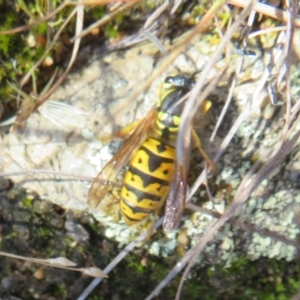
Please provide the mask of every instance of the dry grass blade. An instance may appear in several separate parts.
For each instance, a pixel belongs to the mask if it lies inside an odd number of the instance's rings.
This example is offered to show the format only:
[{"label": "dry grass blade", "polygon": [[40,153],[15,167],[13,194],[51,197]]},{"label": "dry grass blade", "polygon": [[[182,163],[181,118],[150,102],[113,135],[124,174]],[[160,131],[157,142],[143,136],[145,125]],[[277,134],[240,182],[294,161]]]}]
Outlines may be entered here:
[{"label": "dry grass blade", "polygon": [[103,278],[108,277],[104,272],[99,269],[94,267],[90,268],[75,268],[76,264],[68,259],[64,257],[60,257],[49,259],[39,259],[27,257],[16,255],[9,253],[4,252],[0,252],[0,255],[11,258],[23,260],[48,266],[64,269],[74,271],[78,271],[90,276],[95,277],[101,277]]},{"label": "dry grass blade", "polygon": [[40,65],[44,60],[47,55],[55,45],[55,44],[59,38],[61,33],[76,13],[77,9],[74,9],[69,15],[55,35],[52,41],[45,51],[44,53],[39,60],[38,60],[21,80],[20,83],[21,87],[28,82],[29,78],[33,73]]},{"label": "dry grass blade", "polygon": [[184,0],[175,0],[171,11],[171,14],[174,14],[175,12],[181,4],[183,1]]},{"label": "dry grass blade", "polygon": [[260,35],[263,35],[268,34],[274,32],[283,31],[287,29],[287,27],[285,26],[277,26],[279,27],[271,28],[263,29],[252,33],[250,34],[249,34],[248,38],[251,39]]},{"label": "dry grass blade", "polygon": [[228,30],[226,34],[217,48],[210,60],[201,74],[199,79],[197,83],[191,93],[190,97],[186,103],[181,118],[183,121],[181,124],[178,136],[176,145],[177,159],[179,165],[184,166],[186,162],[182,161],[189,146],[190,140],[186,137],[188,137],[191,130],[192,124],[193,119],[197,111],[201,104],[204,100],[204,97],[197,98],[201,89],[205,85],[207,75],[221,55],[226,45],[234,33],[249,14],[252,8],[249,6],[241,13],[238,19]]},{"label": "dry grass blade", "polygon": [[[109,14],[106,14],[103,18],[98,21],[94,23],[90,26],[81,32],[80,33],[76,33],[75,37],[72,40],[71,38],[71,42],[73,42],[85,36],[90,33],[93,29],[98,28],[102,26],[108,22],[113,18],[124,11],[134,6],[139,1],[133,1],[131,2],[127,1],[129,2],[125,4],[116,10]],[[85,2],[82,3],[86,4]]]},{"label": "dry grass blade", "polygon": [[[277,8],[267,4],[259,3],[255,3],[252,8],[255,12],[261,13],[267,16],[277,19],[281,21],[288,22],[289,17],[288,16],[288,12],[284,10]],[[249,5],[251,2],[250,0],[244,1],[246,0],[230,0],[227,2],[233,5],[241,7],[245,7]],[[296,27],[300,27],[300,17],[294,15],[292,18],[292,22]]]},{"label": "dry grass blade", "polygon": [[[300,243],[294,240],[287,238],[284,236],[273,231],[261,229],[259,229],[247,223],[244,223],[240,221],[233,218],[228,220],[228,223],[233,224],[231,225],[237,226],[246,231],[255,232],[259,233],[261,235],[275,239],[284,243],[288,245],[290,245],[300,250]],[[206,214],[214,217],[219,219],[223,215],[215,211],[209,210],[203,207],[200,207],[196,205],[189,203],[187,203],[186,208]],[[176,273],[174,276],[177,275]]]},{"label": "dry grass blade", "polygon": [[[189,251],[183,259],[179,262],[177,264],[172,270],[165,278],[146,299],[149,300],[159,293],[161,289],[163,289],[168,283],[171,280],[181,271],[188,262],[190,262],[194,255],[194,251]],[[232,127],[229,133],[221,145],[219,150],[214,159],[214,162],[216,162],[224,151],[233,137],[237,129],[242,122],[250,111],[250,106],[247,108],[246,106],[245,108],[238,118],[235,123]],[[258,87],[255,94],[253,96],[253,100],[256,99],[261,90],[265,84],[267,79],[270,74],[268,69],[266,69],[264,74]],[[204,173],[203,171],[193,186],[190,192],[190,197],[194,194],[197,189],[204,179]],[[274,233],[275,237],[283,241],[299,248],[299,245],[292,241],[286,239],[283,237],[277,235],[279,234]],[[219,228],[225,223],[226,219],[221,225],[210,233],[208,232],[204,235],[207,237],[213,237],[213,234],[216,233]],[[281,55],[281,51],[277,51],[277,56]],[[247,177],[245,177],[244,181],[247,181]],[[208,240],[202,244],[204,245]],[[199,255],[198,251],[196,255]],[[210,229],[214,228],[212,226]]]},{"label": "dry grass blade", "polygon": [[179,299],[184,280],[193,264],[194,258],[199,255],[207,243],[207,242],[211,240],[217,232],[234,214],[237,209],[247,200],[249,196],[261,182],[265,178],[280,164],[289,152],[290,152],[300,136],[300,131],[298,131],[291,140],[284,142],[282,146],[269,162],[264,165],[258,172],[254,179],[248,184],[251,176],[254,170],[252,168],[242,182],[237,192],[232,204],[226,211],[220,219],[209,228],[207,230],[204,235],[200,240],[198,244],[193,251],[190,250],[187,254],[186,262],[189,262],[184,273],[180,284],[178,289],[178,293],[176,299]]},{"label": "dry grass blade", "polygon": [[[18,92],[18,98],[20,94],[24,98],[21,102],[20,108],[18,109],[17,116],[15,116],[5,121],[0,123],[0,127],[13,124],[13,125],[10,130],[10,132],[11,132],[17,129],[23,122],[27,120],[34,111],[36,103],[36,97],[32,95],[28,95],[22,91],[10,84],[10,85],[14,90]],[[46,91],[50,88],[55,77],[57,72],[57,69],[39,96],[40,97],[42,97]],[[33,74],[31,74],[31,75],[33,79],[33,94],[36,95],[37,93],[36,89],[35,78]]]},{"label": "dry grass blade", "polygon": [[[187,120],[188,115],[190,115],[190,113],[194,105],[195,108],[195,106],[193,102],[190,102],[192,105],[188,106],[187,104],[186,109],[185,113],[186,112],[188,112],[184,117],[184,113],[183,116],[182,116],[184,120]],[[182,145],[180,144],[185,145],[181,142],[185,140],[184,139],[185,134],[184,133],[188,130],[191,125],[191,122],[187,127],[186,125],[186,130],[185,132],[183,127],[182,133],[183,131],[183,136],[181,136],[181,141],[179,138],[178,141],[179,141],[177,146],[179,147]],[[209,235],[212,237],[213,236],[213,232],[217,232],[217,228],[215,231],[211,232],[211,235],[210,234],[206,234],[206,236],[210,236]],[[249,9],[248,7],[248,11],[245,11],[244,18],[246,17],[249,11]],[[157,288],[153,294],[150,295],[156,294],[158,292]],[[244,117],[243,115],[240,119],[240,121],[242,121]],[[179,157],[184,157],[184,156],[179,153]],[[159,288],[162,288],[163,286],[164,285],[160,285]],[[196,89],[195,94],[198,94],[198,92]],[[206,68],[208,69],[213,65],[209,66]],[[225,41],[228,41],[229,37],[227,37],[227,40]],[[206,74],[204,70],[203,74]],[[203,82],[202,85],[204,83],[204,79],[203,78]],[[201,87],[201,83],[197,83],[200,85]],[[233,33],[234,32],[231,32],[231,36]],[[214,62],[215,61],[212,61],[212,65]],[[199,253],[200,252],[197,252],[197,256]],[[184,273],[187,274],[187,271]],[[225,219],[223,223],[226,221]],[[220,53],[216,54],[219,55],[219,54]],[[185,150],[183,149],[182,149],[183,151]],[[205,244],[205,243],[206,242],[202,243]],[[166,281],[165,279],[164,283]],[[220,227],[222,226],[221,224]],[[212,228],[213,230],[213,225]],[[149,299],[151,298],[146,298]],[[228,36],[228,32],[227,35]],[[217,57],[216,55],[215,57]],[[187,261],[189,261],[188,259]],[[200,80],[201,82],[201,79]],[[200,90],[200,87],[199,88]],[[193,114],[192,115],[193,117]],[[180,289],[179,290],[180,292]]]},{"label": "dry grass blade", "polygon": [[[60,177],[67,177],[68,179],[72,178],[75,180],[91,181],[92,182],[94,178],[92,177],[85,176],[81,175],[76,175],[71,173],[59,172],[52,171],[40,169],[37,169],[33,170],[27,170],[15,172],[0,172],[0,176],[5,177],[15,176],[19,176],[31,174],[35,174],[36,177],[36,175],[47,174],[56,175]],[[49,179],[52,180],[54,179]]]},{"label": "dry grass blade", "polygon": [[176,264],[166,277],[161,281],[158,285],[145,300],[150,300],[152,299],[159,294],[162,289],[182,270],[187,263],[188,263],[189,259],[193,253],[193,249],[194,248],[190,249],[182,259],[178,262]]},{"label": "dry grass blade", "polygon": [[[71,58],[67,68],[63,74],[61,75],[59,79],[50,89],[38,102],[36,105],[35,110],[47,100],[50,96],[60,85],[64,80],[69,72],[72,66],[75,61],[79,48],[81,39],[80,38],[75,41],[73,49]],[[73,13],[77,12],[76,29],[76,34],[81,32],[83,27],[84,6],[82,5],[78,5]]]},{"label": "dry grass blade", "polygon": [[[200,252],[208,241],[213,238],[214,235],[218,230],[233,214],[236,209],[243,203],[247,200],[250,194],[262,180],[264,178],[270,174],[271,170],[269,169],[266,171],[262,168],[260,172],[258,172],[256,178],[260,178],[256,181],[256,185],[252,183],[251,185],[253,189],[246,190],[249,194],[244,194],[244,198],[240,195],[242,188],[247,181],[247,177],[250,178],[251,172],[254,172],[254,167],[244,179],[240,186],[235,199],[242,199],[244,201],[238,202],[237,206],[230,206],[230,207],[219,221],[212,225],[201,239],[198,245],[195,250],[195,252],[191,258],[190,262],[183,276],[179,290],[181,289],[183,281],[189,270],[192,265],[193,258],[199,255]],[[219,150],[214,159],[214,161],[218,160],[221,154],[227,146],[229,142],[232,138],[239,125],[245,117],[247,109],[245,109],[239,117],[227,136],[221,145]],[[275,168],[274,164],[277,166],[281,160],[285,157],[286,154],[290,152],[293,146],[296,142],[298,138],[293,138],[291,142],[287,144],[282,146],[282,149],[287,149],[284,151],[279,149],[279,155],[283,151],[285,154],[279,157],[275,156],[271,163],[272,164],[268,166],[273,170]],[[261,79],[258,89],[253,97],[253,101],[254,101],[264,86],[270,74],[270,72],[267,67]],[[192,189],[191,194],[198,188],[199,178],[195,184]],[[281,53],[280,49],[277,53],[277,61]],[[200,180],[203,181],[203,175]],[[243,189],[243,193],[247,192]]]},{"label": "dry grass blade", "polygon": [[[68,6],[91,5],[103,5],[115,2],[117,2],[118,1],[105,0],[85,1],[81,1],[75,2],[68,0],[65,1],[65,2],[61,4],[54,10],[50,13],[48,14],[44,17],[34,21],[27,25],[18,27],[11,30],[0,31],[0,35],[16,34],[17,33],[28,30],[39,24],[47,21],[54,17],[57,14],[66,7]],[[124,0],[121,2],[127,2],[135,4],[140,1],[128,0]]]},{"label": "dry grass blade", "polygon": [[76,264],[68,259],[64,257],[56,257],[58,258],[51,259],[47,259],[44,261],[50,262],[48,263],[54,266],[59,266],[72,267],[76,266]]},{"label": "dry grass blade", "polygon": [[11,128],[11,131],[15,130],[18,127],[26,120],[30,117],[31,113],[34,111],[35,103],[34,99],[29,94],[29,96],[25,98],[22,102],[18,111],[17,116],[13,125]]},{"label": "dry grass blade", "polygon": [[[239,221],[231,218],[228,222],[245,230],[258,233],[266,237],[270,237],[287,244],[300,249],[300,244],[296,241],[287,238],[281,235],[276,232],[271,232],[268,230],[258,229],[253,226],[249,224],[243,223]],[[193,249],[189,250],[186,254],[174,267],[164,279],[151,293],[145,300],[149,300],[152,299],[159,294],[162,289],[179,273],[190,260],[193,256]],[[216,218],[220,218],[223,216],[217,212],[213,211],[188,203],[185,207],[205,214],[213,216]]]},{"label": "dry grass blade", "polygon": [[[31,96],[26,96],[23,101],[16,120],[15,124],[12,128],[12,131],[23,122],[28,119],[32,112],[38,109],[58,87],[62,82],[65,78],[70,70],[76,58],[77,53],[79,48],[80,40],[79,38],[74,44],[72,56],[69,64],[63,75],[59,79],[49,90],[49,88],[53,81],[56,74],[56,71],[40,96],[36,104],[34,100]],[[80,32],[82,30],[83,22],[83,6],[77,6],[69,15],[59,30],[56,34],[53,40],[43,55],[20,81],[22,87],[29,79],[29,77],[33,75],[33,73],[36,69],[42,62],[48,53],[53,47],[58,39],[62,31],[70,21],[77,12],[77,19],[76,32]]]},{"label": "dry grass blade", "polygon": [[3,123],[2,121],[0,126],[5,126],[14,123],[10,130],[12,131],[16,129],[23,122],[28,119],[28,118],[34,110],[35,104],[35,100],[32,95],[28,95],[21,90],[14,86],[8,82],[8,83],[18,94],[17,98],[18,100],[18,106],[20,100],[19,98],[20,94],[23,98],[17,113],[17,116],[13,117]]},{"label": "dry grass blade", "polygon": [[[271,74],[271,70],[268,65],[264,71],[259,82],[258,81],[257,87],[251,101],[248,101],[244,109],[240,114],[229,131],[227,135],[222,142],[213,160],[215,162],[217,162],[229,144],[236,132],[238,128],[249,113],[250,109],[254,109],[260,104],[256,100],[266,84],[268,79]],[[282,54],[282,49],[279,47],[275,47],[273,54],[274,56],[273,61],[278,61]],[[196,189],[200,186],[198,178],[191,190],[191,195],[193,195]],[[279,44],[283,42],[282,38],[279,39]]]},{"label": "dry grass blade", "polygon": [[[277,166],[281,164],[284,159],[293,148],[300,136],[300,130],[296,131],[296,126],[300,119],[299,115],[296,121],[295,119],[294,125],[289,130],[287,134],[288,137],[293,136],[291,139],[287,139],[283,140],[281,145],[275,154],[268,162],[263,165],[254,178],[251,178],[258,167],[259,163],[256,163],[244,178],[239,187],[233,200],[232,204],[226,211],[221,218],[208,229],[200,240],[198,245],[195,247],[195,251],[192,256],[190,252],[186,255],[191,255],[188,259],[189,263],[183,275],[178,291],[180,292],[183,284],[183,280],[187,275],[191,267],[196,256],[198,256],[205,246],[207,242],[211,240],[218,230],[233,216],[235,212],[242,204],[246,202],[250,195],[257,187],[261,183],[263,179],[267,178],[270,174]],[[300,109],[300,106],[298,104],[297,109],[298,113]],[[177,299],[179,299],[179,292],[177,295]]]},{"label": "dry grass blade", "polygon": [[71,3],[71,5],[76,5],[80,4],[87,5],[102,5],[114,3],[119,4],[117,3],[128,2],[139,2],[139,0],[107,0],[83,0],[75,3]]},{"label": "dry grass blade", "polygon": [[284,130],[286,134],[290,126],[291,118],[291,108],[292,104],[291,89],[291,57],[290,53],[292,52],[292,47],[294,32],[294,25],[292,21],[292,16],[296,14],[298,5],[297,5],[294,0],[292,7],[288,7],[287,11],[288,15],[288,18],[286,34],[286,41],[285,45],[283,58],[284,58],[286,70],[286,86],[286,120]]},{"label": "dry grass blade", "polygon": [[[192,259],[196,249],[195,248],[189,250],[183,258],[176,265],[169,273],[164,279],[153,291],[146,299],[147,300],[153,299],[153,297],[157,295],[187,264]],[[203,171],[193,186],[190,191],[189,198],[194,194],[196,190],[198,190],[200,184],[204,181],[205,177],[204,171]],[[244,119],[245,115],[241,116],[240,114],[240,123]],[[213,235],[214,234],[210,235],[212,234],[206,232],[212,239]],[[220,147],[223,152],[225,148]],[[244,111],[244,112],[248,111],[246,107]],[[217,228],[214,232],[214,233],[217,232]],[[229,142],[232,139],[229,139],[228,144]],[[235,127],[237,129],[238,127],[239,126]],[[232,137],[235,134],[233,133]],[[215,158],[214,161],[216,161]],[[198,252],[197,255],[199,254]]]},{"label": "dry grass blade", "polygon": [[[197,34],[206,30],[210,24],[213,19],[216,12],[224,5],[226,1],[219,1],[213,5],[210,9],[204,16],[201,21],[187,36],[183,41],[178,43],[174,45],[174,49],[169,55],[159,68],[154,71],[143,84],[141,84],[139,88],[134,91],[128,100],[128,101],[133,102],[140,95],[146,91],[157,77],[161,75],[175,60],[185,49],[187,46]],[[120,114],[125,107],[120,107],[115,113],[116,115]],[[105,120],[106,123],[109,120]]]},{"label": "dry grass blade", "polygon": [[237,67],[234,78],[233,78],[226,101],[221,112],[211,136],[210,141],[212,142],[214,139],[218,131],[228,109],[232,99],[234,90],[236,86],[238,78],[238,75],[241,70],[243,61],[243,57],[242,56],[237,65]]},{"label": "dry grass blade", "polygon": [[67,0],[59,6],[53,11],[46,16],[31,23],[27,25],[12,29],[13,30],[0,31],[0,35],[2,35],[15,34],[23,31],[28,30],[39,24],[47,21],[54,17],[57,13],[64,9],[67,6],[72,2]]},{"label": "dry grass blade", "polygon": [[[192,260],[195,255],[198,255],[199,251],[204,248],[206,242],[213,237],[214,233],[217,233],[220,227],[228,220],[233,224],[242,227],[244,224],[235,223],[234,220],[230,220],[230,214],[232,215],[231,210],[235,210],[241,206],[247,199],[252,190],[248,188],[248,194],[242,195],[243,190],[239,189],[236,197],[243,195],[244,196],[241,202],[236,201],[235,205],[232,209],[230,207],[224,215],[219,215],[216,217],[220,218],[208,231],[206,236],[206,240],[202,241],[202,249],[201,247],[201,243],[199,247],[194,248],[189,251],[187,256],[175,266],[171,273],[167,277],[158,287],[147,299],[150,299],[162,289],[168,282],[167,280],[170,280]],[[179,43],[177,48],[173,51],[164,66],[157,71],[145,84],[138,92],[139,94],[142,89],[145,89],[146,84],[150,84],[152,79],[156,78],[157,74],[160,74],[166,65],[165,69],[169,66],[170,62],[176,58],[185,48],[198,31],[204,28],[212,20],[211,17],[214,13],[211,13],[206,16],[207,18],[203,20],[202,25],[194,29],[189,36],[183,43]],[[291,149],[296,142],[299,135],[295,136],[290,127],[293,122],[291,121],[287,121],[285,129],[286,129],[285,134],[281,135],[287,139],[282,143],[282,144],[277,153],[273,157],[273,164],[276,159],[283,159],[285,154],[292,150]],[[246,106],[244,110],[229,133],[227,137],[223,142],[221,148],[215,158],[215,162],[219,158],[234,136],[239,126],[245,119],[247,117],[251,107],[253,107],[251,101],[249,101]],[[262,178],[270,173],[273,166],[271,165],[263,171],[263,167],[257,174],[256,171],[260,164],[256,164],[253,168],[248,174],[241,185],[241,187],[245,187],[247,183],[252,177],[255,179],[255,183],[252,187],[253,190],[257,187],[254,185],[259,183],[258,179],[262,180]],[[104,275],[115,267],[118,262],[136,245],[129,244],[120,255],[116,257],[106,269]],[[288,112],[287,119],[292,120],[296,117],[299,111],[299,108],[295,106],[291,108],[291,100],[287,107]],[[85,299],[92,290],[101,280],[95,279],[89,288],[83,296],[81,296],[85,298],[77,298],[80,299]],[[94,274],[94,276],[101,276],[97,269],[90,268],[80,270],[84,273],[89,274]],[[273,237],[299,248],[298,244],[291,240],[286,240],[284,241],[284,237],[276,236],[276,234],[272,235],[271,237]],[[186,117],[182,118],[185,126],[185,130],[183,127],[183,137],[185,132],[187,132],[191,127],[191,123],[189,123],[189,119]],[[227,99],[227,108],[229,104],[236,82],[237,74],[232,83],[231,89]],[[206,94],[210,92],[212,87],[214,86],[215,82],[211,81],[210,85],[205,91],[202,95],[202,99],[206,98]],[[198,188],[204,178],[199,177],[193,188],[191,195],[192,195],[194,190]],[[72,267],[72,262],[68,265],[69,263],[63,259],[61,263],[59,261],[56,263],[54,258],[54,264],[60,264],[70,267]],[[49,102],[50,114],[55,114],[56,106],[55,102],[53,108],[51,105],[54,103]],[[197,103],[197,101],[191,98],[189,103],[195,108],[199,105],[201,100]],[[253,98],[259,93],[261,88],[265,86],[265,81],[262,80]],[[261,235],[265,233],[261,230],[245,226],[245,229],[259,232]],[[89,1],[84,1],[80,4],[101,3],[101,1]],[[226,107],[224,107],[223,114],[220,118],[218,124],[222,123],[222,119],[226,112]],[[211,61],[211,67],[214,63],[214,59],[216,56],[217,60],[220,56],[219,54],[215,54],[215,57]],[[229,39],[229,35],[223,38],[224,43],[228,43]],[[82,21],[80,25],[79,13],[78,12],[77,20],[82,29]],[[287,43],[285,50],[290,49],[290,43]],[[292,34],[291,25],[289,30],[291,33],[289,42],[291,40]],[[34,170],[35,174],[42,172],[39,170]],[[268,78],[271,72],[271,71],[265,73]],[[191,115],[191,119],[193,118],[193,114],[190,109],[189,112]],[[198,86],[198,90],[201,89],[201,81]],[[254,102],[254,106],[258,104],[252,98],[252,102]],[[285,79],[289,79],[289,75],[285,75]],[[38,108],[42,112],[43,105]],[[202,87],[206,85],[206,82],[203,81]],[[216,128],[213,134],[215,134],[218,129]],[[57,172],[58,175],[62,175],[63,173]],[[218,50],[223,51],[222,46]],[[205,70],[203,76],[207,75]],[[185,156],[178,154],[181,158]],[[184,151],[184,144],[181,150]],[[196,90],[194,94],[199,94]],[[293,134],[293,137],[291,138],[290,134]],[[43,104],[47,105],[48,101]],[[270,236],[267,232],[266,236]],[[185,140],[182,137],[181,141]],[[283,152],[280,154],[281,149]],[[222,5],[219,2],[218,5]],[[214,9],[218,9],[215,6]],[[76,43],[77,41],[80,39],[76,39]],[[286,74],[289,74],[288,70]],[[135,94],[134,96],[131,98],[135,98]],[[25,171],[26,173],[31,171]],[[55,172],[51,172],[52,175]],[[191,205],[190,208],[194,208]],[[290,26],[292,21],[290,21]],[[79,32],[80,35],[81,28]],[[76,35],[79,33],[77,31]],[[207,69],[210,67],[208,65]],[[292,20],[292,17],[289,19]],[[217,80],[217,77],[214,78]],[[243,182],[245,185],[243,186]]]},{"label": "dry grass blade", "polygon": [[108,278],[108,276],[103,272],[99,269],[94,267],[90,267],[92,268],[87,268],[81,269],[84,274],[87,275],[92,276],[90,277],[103,278]]},{"label": "dry grass blade", "polygon": [[155,10],[148,18],[145,23],[144,26],[145,29],[148,29],[155,20],[167,9],[169,5],[169,1],[167,0],[165,1],[164,1],[162,5]]}]

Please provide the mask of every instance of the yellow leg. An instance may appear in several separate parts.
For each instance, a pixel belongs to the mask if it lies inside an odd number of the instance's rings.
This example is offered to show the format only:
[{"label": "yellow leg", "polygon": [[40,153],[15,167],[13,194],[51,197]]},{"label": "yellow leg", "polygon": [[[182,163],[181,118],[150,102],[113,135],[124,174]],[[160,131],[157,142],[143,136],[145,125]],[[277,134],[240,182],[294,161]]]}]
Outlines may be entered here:
[{"label": "yellow leg", "polygon": [[192,137],[196,147],[202,156],[207,162],[209,165],[210,169],[210,173],[214,173],[215,171],[215,166],[213,162],[206,153],[202,147],[201,142],[197,134],[193,128],[192,133]]},{"label": "yellow leg", "polygon": [[160,206],[155,210],[151,216],[150,215],[145,219],[137,223],[136,225],[139,231],[142,232],[148,231],[147,235],[144,241],[146,242],[150,242],[151,240],[151,236],[157,231],[153,229],[156,222],[158,219],[159,212],[160,212],[163,205],[164,205],[165,201],[162,201]]},{"label": "yellow leg", "polygon": [[203,102],[201,106],[201,112],[202,114],[206,114],[209,109],[210,109],[212,105],[211,101],[206,100],[206,101]]},{"label": "yellow leg", "polygon": [[143,118],[139,120],[131,123],[123,127],[118,131],[113,133],[114,134],[103,134],[100,136],[98,136],[99,140],[104,143],[109,142],[115,138],[124,138],[130,135],[141,123],[144,119],[145,118]]},{"label": "yellow leg", "polygon": [[131,134],[144,120],[144,118],[138,120],[127,125],[123,127],[118,131],[113,134],[114,138],[115,137],[123,138]]}]

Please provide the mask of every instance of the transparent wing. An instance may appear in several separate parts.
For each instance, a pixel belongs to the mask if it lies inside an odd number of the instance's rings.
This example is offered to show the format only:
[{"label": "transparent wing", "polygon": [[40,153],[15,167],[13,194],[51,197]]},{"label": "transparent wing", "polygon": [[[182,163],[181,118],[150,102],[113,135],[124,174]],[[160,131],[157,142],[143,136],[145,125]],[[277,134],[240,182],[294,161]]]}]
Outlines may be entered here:
[{"label": "transparent wing", "polygon": [[[90,207],[94,208],[98,207],[111,187],[111,183],[114,182],[116,177],[121,170],[128,162],[147,137],[147,133],[154,120],[156,115],[156,112],[153,108],[148,115],[147,115],[120,149],[114,156],[105,166],[94,180],[88,194],[88,203]],[[105,205],[107,203],[101,203]]]},{"label": "transparent wing", "polygon": [[181,219],[185,206],[187,191],[187,172],[188,168],[180,166],[176,163],[174,173],[171,184],[170,189],[168,196],[166,200],[165,215],[163,226],[165,233],[176,229],[180,223]]}]

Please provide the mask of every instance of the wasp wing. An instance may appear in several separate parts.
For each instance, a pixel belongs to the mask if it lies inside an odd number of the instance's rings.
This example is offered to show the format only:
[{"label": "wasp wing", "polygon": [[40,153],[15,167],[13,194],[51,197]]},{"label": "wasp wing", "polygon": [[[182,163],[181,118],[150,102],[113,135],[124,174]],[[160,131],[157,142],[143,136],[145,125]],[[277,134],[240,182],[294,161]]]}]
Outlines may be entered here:
[{"label": "wasp wing", "polygon": [[165,214],[163,226],[165,232],[169,232],[177,228],[180,222],[185,206],[187,191],[187,169],[181,166],[176,163],[174,173],[170,187],[170,189],[166,201]]},{"label": "wasp wing", "polygon": [[[88,203],[90,207],[94,208],[98,207],[104,198],[116,177],[121,170],[128,162],[147,137],[147,133],[155,118],[156,114],[155,109],[152,109],[135,130],[120,149],[114,156],[105,166],[94,180],[88,194]],[[105,202],[101,204],[106,205]]]}]

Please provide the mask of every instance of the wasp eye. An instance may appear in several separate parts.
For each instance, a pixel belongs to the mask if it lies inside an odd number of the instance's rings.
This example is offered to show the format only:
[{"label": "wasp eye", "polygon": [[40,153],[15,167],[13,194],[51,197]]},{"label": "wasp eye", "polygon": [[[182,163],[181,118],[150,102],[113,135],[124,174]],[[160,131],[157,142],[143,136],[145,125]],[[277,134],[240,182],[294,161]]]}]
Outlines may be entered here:
[{"label": "wasp eye", "polygon": [[165,83],[170,84],[174,84],[175,76],[167,76],[165,79]]}]

